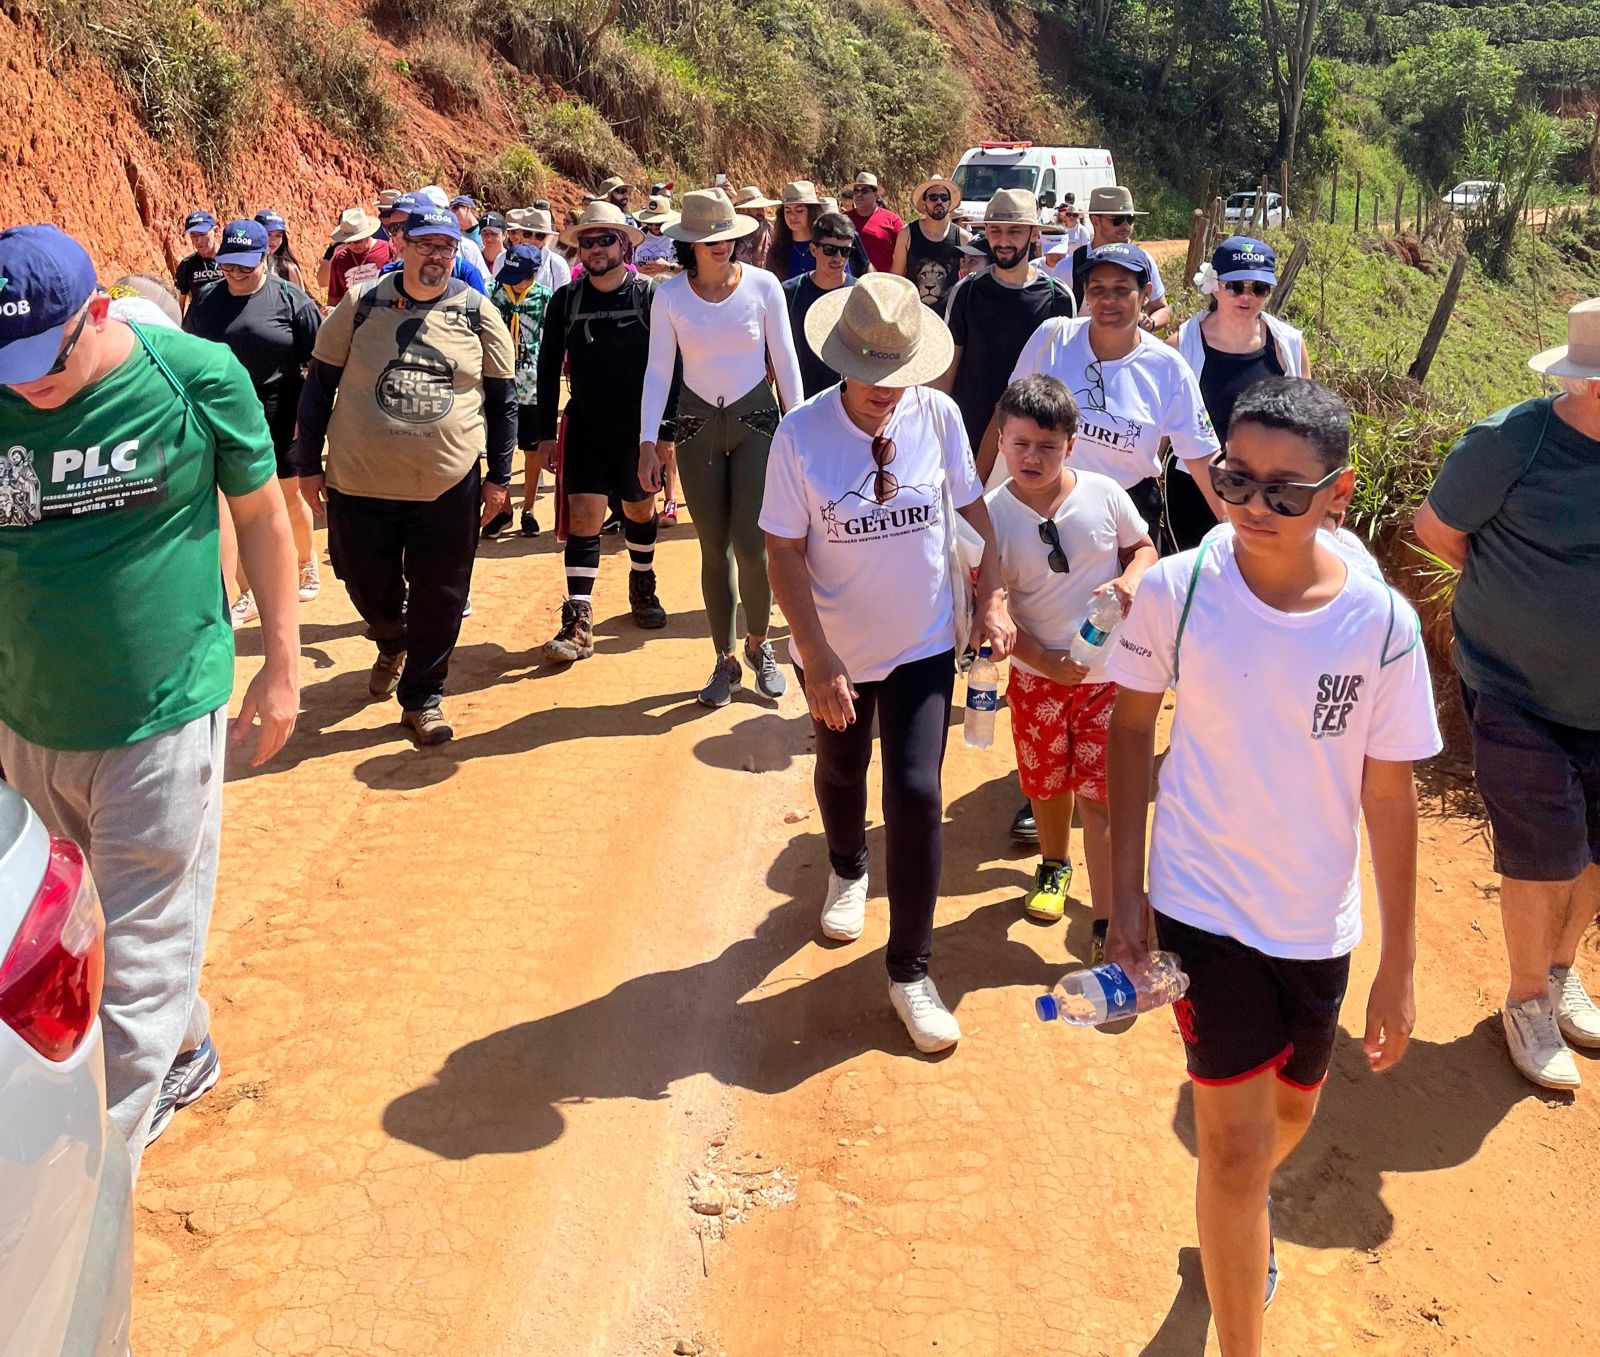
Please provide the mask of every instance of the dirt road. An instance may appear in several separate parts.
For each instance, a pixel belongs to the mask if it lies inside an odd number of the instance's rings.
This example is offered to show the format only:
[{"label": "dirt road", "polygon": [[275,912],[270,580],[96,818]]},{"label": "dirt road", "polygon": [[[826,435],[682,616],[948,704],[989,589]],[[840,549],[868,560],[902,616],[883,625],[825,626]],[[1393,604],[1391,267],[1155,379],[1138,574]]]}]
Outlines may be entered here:
[{"label": "dirt road", "polygon": [[[559,556],[551,539],[485,546],[452,682],[456,743],[421,754],[398,736],[394,708],[364,701],[369,649],[336,581],[305,611],[305,717],[284,757],[230,785],[221,884],[206,976],[225,1075],[147,1156],[139,1193],[135,1351],[143,1357],[288,1357],[292,1354],[776,1354],[1049,1353],[1202,1357],[1207,1320],[1190,1211],[1192,1119],[1173,1022],[1157,1014],[1117,1037],[1040,1028],[1029,1003],[1086,944],[1087,905],[1053,930],[1024,921],[1016,905],[1030,864],[1004,842],[1015,799],[1007,734],[986,754],[954,746],[946,766],[949,819],[935,974],[966,1035],[946,1058],[917,1058],[885,1002],[881,889],[860,944],[823,945],[814,927],[826,862],[811,801],[804,703],[791,694],[776,711],[746,694],[720,714],[691,703],[709,669],[691,529],[676,529],[659,557],[672,626],[644,644],[625,616],[625,556],[610,538],[597,603],[599,654],[565,673],[535,662],[560,602]],[[1355,1039],[1342,1041],[1323,1115],[1277,1195],[1284,1280],[1268,1326],[1272,1353],[1580,1353],[1600,1349],[1588,1278],[1595,1273],[1600,1062],[1581,1061],[1589,1086],[1576,1099],[1539,1096],[1512,1073],[1500,1047],[1501,950],[1487,854],[1473,821],[1436,815],[1424,826],[1419,1031],[1409,1059],[1390,1079],[1368,1078]],[[1363,948],[1344,1023],[1358,1035],[1373,952]],[[255,666],[255,629],[241,633],[241,674]]]}]

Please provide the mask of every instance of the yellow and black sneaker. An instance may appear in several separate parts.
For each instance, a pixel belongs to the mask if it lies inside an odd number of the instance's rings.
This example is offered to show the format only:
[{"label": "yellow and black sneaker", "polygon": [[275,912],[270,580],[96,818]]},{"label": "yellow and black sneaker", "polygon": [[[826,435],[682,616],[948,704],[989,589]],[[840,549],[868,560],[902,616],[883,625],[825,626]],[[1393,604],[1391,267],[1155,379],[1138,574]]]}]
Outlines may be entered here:
[{"label": "yellow and black sneaker", "polygon": [[1024,899],[1024,911],[1032,918],[1046,922],[1055,922],[1062,919],[1067,895],[1072,878],[1072,867],[1067,863],[1054,860],[1045,860],[1036,868],[1034,884]]}]

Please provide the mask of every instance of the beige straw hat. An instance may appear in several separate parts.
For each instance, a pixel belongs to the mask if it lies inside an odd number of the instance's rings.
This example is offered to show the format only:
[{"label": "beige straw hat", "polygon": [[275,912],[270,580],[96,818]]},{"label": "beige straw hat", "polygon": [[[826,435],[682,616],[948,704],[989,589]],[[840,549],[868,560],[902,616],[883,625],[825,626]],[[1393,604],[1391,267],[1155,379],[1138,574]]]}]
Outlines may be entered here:
[{"label": "beige straw hat", "polygon": [[374,203],[375,207],[386,213],[403,194],[401,190],[385,188],[380,191]]},{"label": "beige straw hat", "polygon": [[782,206],[781,200],[768,199],[757,186],[750,185],[740,188],[732,201],[736,209],[762,210]]},{"label": "beige straw hat", "polygon": [[540,236],[548,236],[556,234],[550,212],[544,209],[528,208],[518,208],[506,213],[505,218],[508,227]]},{"label": "beige straw hat", "polygon": [[811,181],[792,181],[783,186],[782,205],[816,205],[820,203],[815,184]]},{"label": "beige straw hat", "polygon": [[1529,360],[1529,367],[1548,376],[1600,380],[1600,299],[1590,299],[1578,303],[1568,311],[1568,343],[1541,352]]},{"label": "beige straw hat", "polygon": [[996,192],[991,196],[982,219],[987,223],[1020,224],[1031,226],[1039,226],[1039,211],[1035,194],[1029,190],[1019,189],[1004,189]]},{"label": "beige straw hat", "polygon": [[680,219],[679,215],[672,205],[670,197],[665,195],[657,195],[650,198],[646,209],[636,214],[636,219],[643,225],[656,225],[665,226]]},{"label": "beige straw hat", "polygon": [[331,234],[331,242],[337,245],[369,238],[376,234],[380,225],[378,219],[361,208],[352,208],[343,212],[338,225]]},{"label": "beige straw hat", "polygon": [[600,185],[597,196],[606,197],[620,189],[626,189],[631,187],[621,176],[611,176]]},{"label": "beige straw hat", "polygon": [[644,232],[628,224],[621,210],[613,204],[602,199],[598,199],[587,204],[577,222],[560,233],[560,243],[571,248],[577,248],[579,234],[597,228],[609,228],[623,233],[636,246],[644,241]]},{"label": "beige straw hat", "polygon": [[943,188],[951,194],[950,210],[952,213],[960,206],[963,196],[957,185],[940,175],[936,175],[919,183],[913,191],[912,201],[918,208],[922,208],[924,195],[932,188]]},{"label": "beige straw hat", "polygon": [[1124,215],[1145,216],[1149,213],[1134,210],[1131,191],[1123,185],[1095,187],[1091,192],[1087,211],[1088,215]]},{"label": "beige straw hat", "polygon": [[759,222],[751,217],[739,215],[725,192],[719,189],[692,191],[684,194],[680,220],[663,228],[663,233],[673,239],[693,243],[712,243],[740,238],[761,228]]},{"label": "beige straw hat", "polygon": [[943,319],[922,303],[916,285],[902,276],[873,272],[858,280],[853,286],[829,292],[813,304],[804,321],[806,342],[827,366],[844,377],[878,386],[905,387],[929,383],[948,370],[954,351],[953,338]]},{"label": "beige straw hat", "polygon": [[853,186],[880,189],[878,177],[873,173],[862,171],[857,174],[853,181]]}]

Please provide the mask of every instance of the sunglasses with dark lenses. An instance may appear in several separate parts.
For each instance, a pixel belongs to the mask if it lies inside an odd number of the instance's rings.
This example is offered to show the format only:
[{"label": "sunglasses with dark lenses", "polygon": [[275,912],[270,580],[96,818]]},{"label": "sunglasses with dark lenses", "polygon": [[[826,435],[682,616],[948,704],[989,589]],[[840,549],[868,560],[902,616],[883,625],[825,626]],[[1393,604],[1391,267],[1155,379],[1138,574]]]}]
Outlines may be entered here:
[{"label": "sunglasses with dark lenses", "polygon": [[949,203],[951,200],[951,194],[943,192],[930,192],[924,195],[924,201],[934,203]]},{"label": "sunglasses with dark lenses", "polygon": [[847,257],[851,254],[852,247],[847,244],[830,244],[818,242],[813,242],[813,249],[817,252],[832,258]]},{"label": "sunglasses with dark lenses", "polygon": [[876,469],[874,479],[874,497],[878,503],[885,503],[897,494],[899,487],[897,479],[886,468],[895,458],[897,450],[893,440],[883,435],[877,435],[872,438],[871,455]]},{"label": "sunglasses with dark lenses", "polygon": [[1273,285],[1259,280],[1254,281],[1228,280],[1223,285],[1227,291],[1236,296],[1244,295],[1247,291],[1253,296],[1260,298],[1269,297],[1274,289]]},{"label": "sunglasses with dark lenses", "polygon": [[1285,517],[1300,517],[1308,512],[1316,495],[1334,483],[1347,467],[1337,468],[1317,483],[1264,482],[1227,469],[1223,464],[1226,452],[1218,454],[1208,465],[1211,484],[1218,497],[1228,505],[1245,506],[1259,493],[1270,512]]},{"label": "sunglasses with dark lenses", "polygon": [[1070,574],[1070,566],[1061,544],[1057,523],[1053,520],[1042,520],[1038,528],[1040,539],[1049,548],[1047,559],[1049,569],[1055,573]]},{"label": "sunglasses with dark lenses", "polygon": [[58,375],[64,371],[76,347],[80,340],[88,319],[88,307],[86,306],[81,313],[77,324],[61,349],[54,363],[43,376],[48,377]]},{"label": "sunglasses with dark lenses", "polygon": [[1115,215],[1110,217],[1110,221],[1113,226],[1118,227],[1128,226],[1132,225],[1135,219],[1131,214],[1126,215]]},{"label": "sunglasses with dark lenses", "polygon": [[578,236],[578,245],[580,249],[598,249],[609,248],[617,244],[620,238],[617,233],[608,231]]}]

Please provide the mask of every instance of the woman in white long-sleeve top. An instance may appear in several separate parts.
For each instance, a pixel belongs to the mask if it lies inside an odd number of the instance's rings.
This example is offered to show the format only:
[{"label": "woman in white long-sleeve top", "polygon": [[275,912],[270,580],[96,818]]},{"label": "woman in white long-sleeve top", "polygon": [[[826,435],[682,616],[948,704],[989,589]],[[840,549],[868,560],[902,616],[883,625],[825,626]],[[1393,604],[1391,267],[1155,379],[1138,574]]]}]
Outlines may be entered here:
[{"label": "woman in white long-sleeve top", "polygon": [[[677,360],[682,357],[683,383],[678,405],[676,461],[701,548],[701,585],[717,662],[697,701],[711,707],[726,706],[743,676],[736,650],[736,602],[743,602],[746,624],[745,656],[761,695],[776,699],[787,687],[766,637],[772,602],[764,535],[759,523],[770,443],[781,413],[802,401],[802,380],[781,286],[771,273],[735,262],[734,242],[757,226],[752,218],[738,215],[725,192],[709,189],[684,195],[681,219],[663,230],[676,241],[684,272],[659,286],[652,303],[649,360],[641,404],[642,430],[659,428]],[[661,466],[654,441],[641,443],[639,480],[646,489],[660,488]],[[769,364],[777,386],[777,399],[768,380]]]}]

